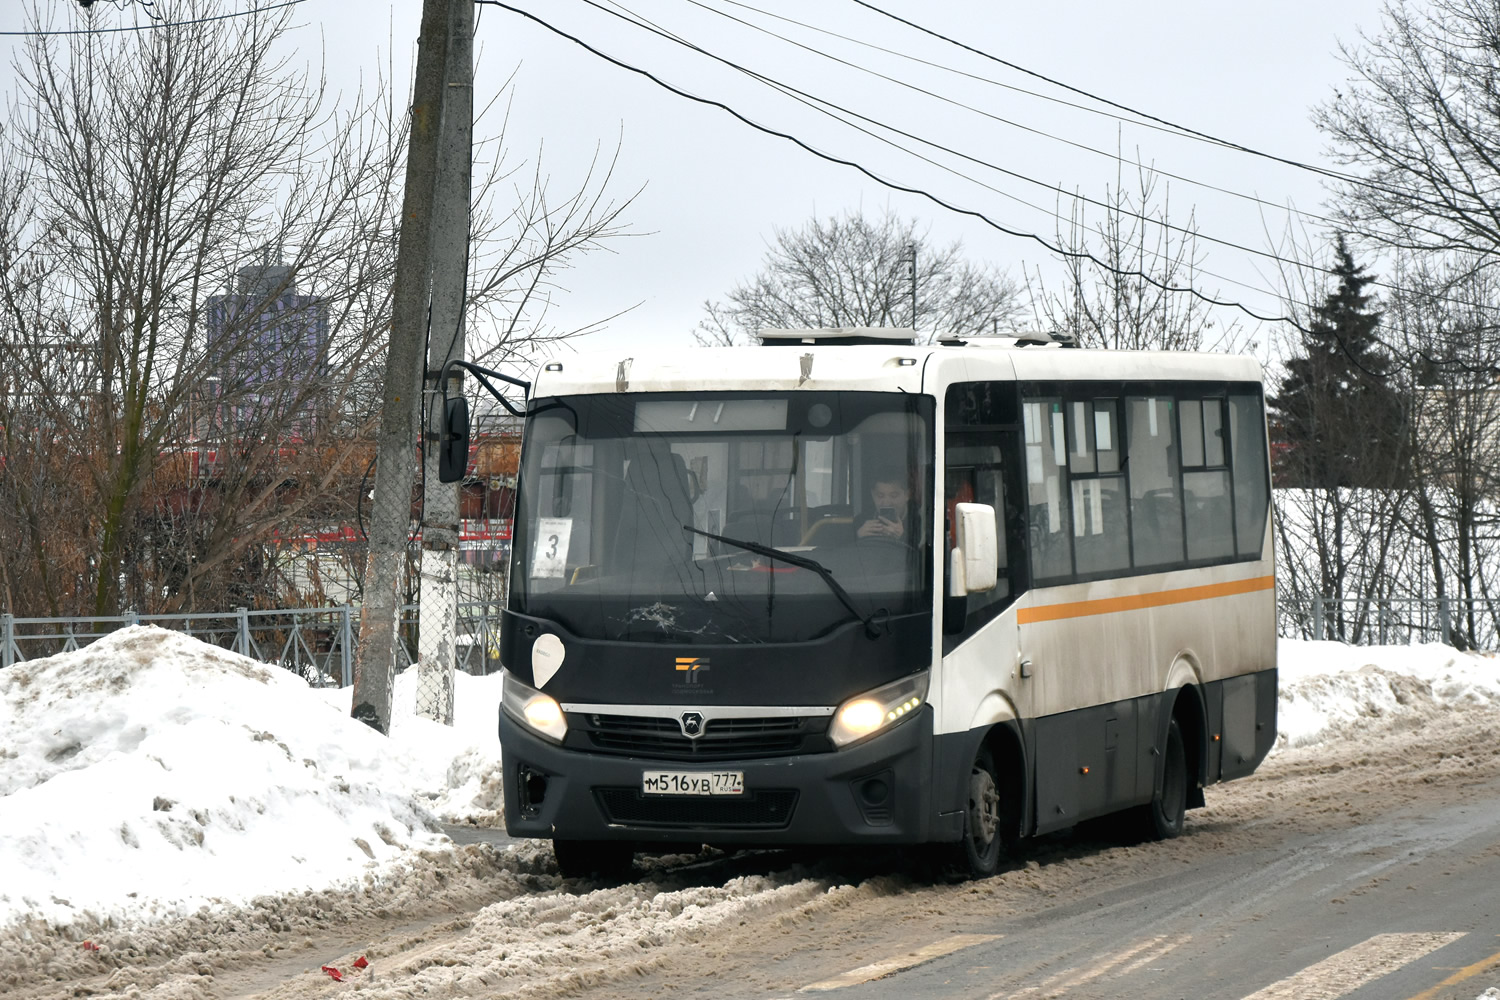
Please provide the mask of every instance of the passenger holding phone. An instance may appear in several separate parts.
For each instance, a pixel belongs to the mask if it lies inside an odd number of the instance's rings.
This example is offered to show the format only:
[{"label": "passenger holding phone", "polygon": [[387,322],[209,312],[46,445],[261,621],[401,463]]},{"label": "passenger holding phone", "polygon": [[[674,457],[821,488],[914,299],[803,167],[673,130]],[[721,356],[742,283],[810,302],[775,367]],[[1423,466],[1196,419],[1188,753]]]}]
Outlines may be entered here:
[{"label": "passenger holding phone", "polygon": [[907,541],[911,541],[911,529],[909,523],[909,512],[910,490],[907,484],[907,478],[902,472],[891,470],[878,472],[871,490],[871,499],[875,514],[863,520],[856,532],[858,538],[880,538]]}]

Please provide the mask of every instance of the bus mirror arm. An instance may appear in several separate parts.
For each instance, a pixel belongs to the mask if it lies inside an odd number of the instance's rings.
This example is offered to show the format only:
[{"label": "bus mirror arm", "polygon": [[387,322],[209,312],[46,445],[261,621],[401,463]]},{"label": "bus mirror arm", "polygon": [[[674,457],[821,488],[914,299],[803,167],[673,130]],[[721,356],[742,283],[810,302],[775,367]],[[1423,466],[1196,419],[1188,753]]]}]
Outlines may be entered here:
[{"label": "bus mirror arm", "polygon": [[479,383],[514,416],[523,417],[525,412],[514,405],[490,382],[488,376],[521,388],[528,396],[532,383],[465,361],[453,359],[445,363],[437,379],[442,396],[441,418],[444,426],[438,438],[439,452],[439,481],[445,483],[458,482],[467,472],[470,427],[467,402],[462,396],[451,400],[448,394],[448,378],[452,369],[458,367],[474,374]]}]

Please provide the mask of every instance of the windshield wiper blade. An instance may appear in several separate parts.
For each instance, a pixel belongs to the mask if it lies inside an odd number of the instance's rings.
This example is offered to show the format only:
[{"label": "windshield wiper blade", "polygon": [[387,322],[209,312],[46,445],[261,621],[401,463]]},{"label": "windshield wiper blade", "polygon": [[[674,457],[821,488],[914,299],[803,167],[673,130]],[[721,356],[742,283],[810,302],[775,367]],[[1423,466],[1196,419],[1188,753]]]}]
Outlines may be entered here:
[{"label": "windshield wiper blade", "polygon": [[683,530],[802,568],[815,572],[820,577],[849,612],[864,625],[866,634],[872,639],[878,637],[879,633],[874,624],[876,617],[883,609],[878,610],[867,615],[861,612],[848,592],[835,580],[831,571],[816,560],[752,541],[737,539],[713,533],[684,524]]}]

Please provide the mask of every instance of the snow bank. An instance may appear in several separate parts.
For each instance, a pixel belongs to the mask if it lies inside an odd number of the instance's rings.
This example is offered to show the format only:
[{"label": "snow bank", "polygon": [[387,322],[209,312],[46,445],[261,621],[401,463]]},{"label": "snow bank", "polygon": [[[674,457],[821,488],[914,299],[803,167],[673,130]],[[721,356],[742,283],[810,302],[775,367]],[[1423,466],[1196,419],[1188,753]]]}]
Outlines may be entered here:
[{"label": "snow bank", "polygon": [[1418,721],[1459,706],[1500,706],[1500,660],[1494,653],[1465,653],[1436,643],[1405,646],[1350,646],[1338,642],[1280,639],[1278,650],[1279,670],[1278,747],[1305,746],[1350,733],[1373,719]]},{"label": "snow bank", "polygon": [[325,887],[364,875],[414,849],[444,845],[435,812],[460,811],[460,803],[492,813],[497,804],[486,797],[488,775],[498,770],[498,746],[488,759],[467,742],[468,734],[413,718],[400,718],[389,740],[348,717],[347,690],[342,711],[296,676],[177,633],[134,626],[75,652],[18,664],[0,673],[0,871],[0,927],[27,917],[64,925],[78,919],[151,919],[180,915],[214,902],[241,903],[263,894]]},{"label": "snow bank", "polygon": [[[0,929],[23,920],[66,923],[155,920],[193,912],[207,903],[242,904],[258,896],[339,887],[365,878],[388,879],[419,850],[447,845],[437,821],[498,823],[500,771],[496,732],[500,678],[457,675],[454,727],[414,717],[415,671],[398,675],[392,734],[384,738],[349,718],[351,691],[311,689],[298,677],[177,633],[139,626],[120,631],[80,651],[16,665],[0,673]],[[1351,647],[1336,643],[1281,640],[1280,747],[1352,737],[1373,720],[1420,721],[1461,706],[1500,706],[1500,659],[1439,646]],[[701,919],[712,911],[712,900],[695,900],[671,919]]]}]

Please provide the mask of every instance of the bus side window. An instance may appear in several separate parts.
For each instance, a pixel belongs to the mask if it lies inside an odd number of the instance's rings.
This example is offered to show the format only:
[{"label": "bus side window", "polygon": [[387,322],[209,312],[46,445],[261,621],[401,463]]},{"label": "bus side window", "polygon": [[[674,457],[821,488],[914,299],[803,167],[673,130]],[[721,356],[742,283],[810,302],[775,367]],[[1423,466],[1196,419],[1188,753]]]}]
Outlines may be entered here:
[{"label": "bus side window", "polygon": [[1179,463],[1172,398],[1155,396],[1127,398],[1128,461],[1127,468],[1131,502],[1131,521],[1135,567],[1165,566],[1183,562],[1185,557],[1182,499],[1179,483]]},{"label": "bus side window", "polygon": [[1034,579],[1052,579],[1071,576],[1073,572],[1069,494],[1062,488],[1068,459],[1063,406],[1060,399],[1027,399],[1022,406],[1025,438],[1026,483],[1031,569]]},{"label": "bus side window", "polygon": [[1075,401],[1068,404],[1070,438],[1072,442],[1071,483],[1072,526],[1077,572],[1082,575],[1130,568],[1130,558],[1124,477],[1121,470],[1117,399],[1102,398],[1089,401]]},{"label": "bus side window", "polygon": [[1185,398],[1180,401],[1179,414],[1182,441],[1183,503],[1187,534],[1187,558],[1194,562],[1232,557],[1235,551],[1230,477],[1222,435],[1224,398],[1207,397],[1201,399]]},{"label": "bus side window", "polygon": [[1012,560],[1018,555],[1022,520],[1014,482],[1007,488],[1007,476],[1017,475],[1016,400],[1012,383],[968,383],[949,387],[946,402],[943,501],[945,557],[956,545],[955,508],[958,503],[979,503],[993,507],[997,517],[997,554],[999,577],[994,590],[944,600],[944,631],[951,635],[970,632],[998,613],[1021,588],[1021,568]]},{"label": "bus side window", "polygon": [[1229,395],[1229,445],[1233,475],[1233,493],[1236,546],[1240,557],[1259,557],[1261,553],[1269,504],[1269,491],[1263,409],[1259,395]]}]

